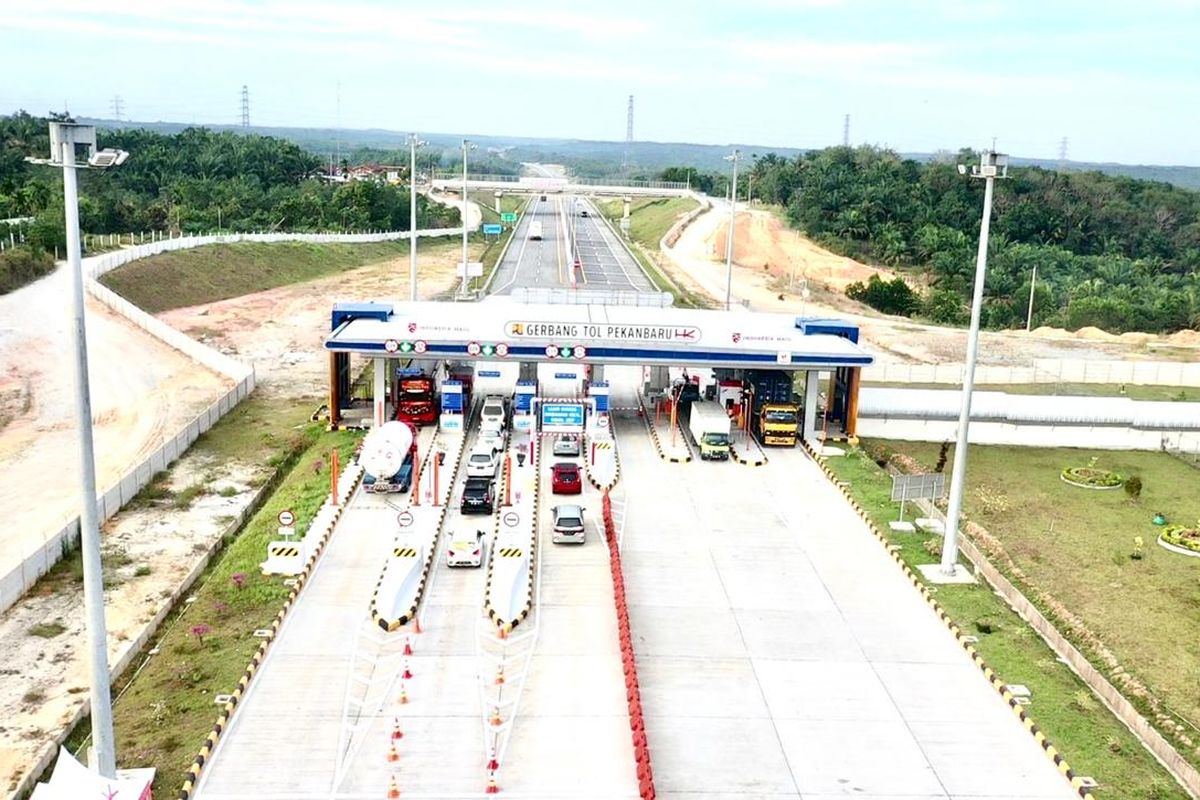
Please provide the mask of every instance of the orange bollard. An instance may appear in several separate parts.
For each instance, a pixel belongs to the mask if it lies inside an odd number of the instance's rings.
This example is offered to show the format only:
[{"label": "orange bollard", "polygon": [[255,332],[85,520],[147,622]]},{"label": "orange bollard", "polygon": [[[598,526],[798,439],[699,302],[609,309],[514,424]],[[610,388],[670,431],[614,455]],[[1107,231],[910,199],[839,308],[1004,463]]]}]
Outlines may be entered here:
[{"label": "orange bollard", "polygon": [[421,464],[420,460],[414,457],[414,463],[413,482],[411,490],[411,502],[413,506],[420,506],[420,490]]},{"label": "orange bollard", "polygon": [[331,487],[332,505],[335,507],[339,505],[338,494],[339,464],[339,454],[336,448],[331,452]]},{"label": "orange bollard", "polygon": [[400,791],[394,775],[389,778],[389,783],[386,796],[390,799],[400,798]]},{"label": "orange bollard", "polygon": [[433,504],[436,508],[440,504],[439,493],[439,484],[440,466],[435,454],[432,466],[433,472]]},{"label": "orange bollard", "polygon": [[505,506],[512,506],[512,501],[511,497],[512,491],[512,478],[511,474],[512,470],[511,455],[506,454],[504,463],[505,481]]}]

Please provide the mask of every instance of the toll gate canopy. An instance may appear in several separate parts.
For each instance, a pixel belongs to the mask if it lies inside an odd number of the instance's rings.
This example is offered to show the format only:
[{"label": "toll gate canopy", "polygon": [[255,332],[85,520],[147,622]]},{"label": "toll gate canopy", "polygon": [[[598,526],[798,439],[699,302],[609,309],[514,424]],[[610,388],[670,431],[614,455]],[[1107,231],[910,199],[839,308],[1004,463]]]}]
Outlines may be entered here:
[{"label": "toll gate canopy", "polygon": [[495,298],[486,303],[414,302],[338,303],[331,314],[331,331],[323,346],[332,353],[467,360],[498,358],[524,362],[569,361],[597,364],[623,364],[803,370],[869,366],[874,358],[857,345],[857,327],[837,320],[801,318],[789,314],[599,305],[540,305]]}]

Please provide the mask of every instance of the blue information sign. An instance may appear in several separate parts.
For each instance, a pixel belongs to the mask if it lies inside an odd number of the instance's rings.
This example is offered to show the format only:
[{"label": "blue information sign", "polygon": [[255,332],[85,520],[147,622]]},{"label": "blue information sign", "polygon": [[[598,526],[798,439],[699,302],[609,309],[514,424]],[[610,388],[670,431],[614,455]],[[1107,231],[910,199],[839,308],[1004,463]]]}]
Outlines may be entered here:
[{"label": "blue information sign", "polygon": [[503,230],[503,226],[500,224],[484,224],[481,229],[485,235],[500,235]]},{"label": "blue information sign", "polygon": [[484,378],[499,378],[501,375],[500,371],[496,370],[480,370],[475,374],[479,377]]},{"label": "blue information sign", "polygon": [[549,402],[541,404],[541,417],[543,431],[577,431],[582,430],[584,423],[584,405],[577,403],[554,403]]}]

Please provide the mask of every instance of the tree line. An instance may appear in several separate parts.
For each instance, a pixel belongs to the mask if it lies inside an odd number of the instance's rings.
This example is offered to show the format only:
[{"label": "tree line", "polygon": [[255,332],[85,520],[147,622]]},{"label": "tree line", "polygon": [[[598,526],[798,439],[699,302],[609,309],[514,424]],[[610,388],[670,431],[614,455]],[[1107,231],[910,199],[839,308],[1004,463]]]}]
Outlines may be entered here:
[{"label": "tree line", "polygon": [[[1010,168],[1008,180],[996,181],[982,321],[990,329],[1024,326],[1034,267],[1037,271],[1033,324],[1075,328],[1091,325],[1113,332],[1132,330],[1166,332],[1200,326],[1200,193],[1166,184],[1092,172],[1059,172],[1034,167]],[[849,287],[847,293],[889,313],[920,316],[938,323],[961,324],[967,321],[982,207],[983,182],[960,176],[956,164],[979,164],[979,154],[968,150],[927,163],[903,158],[889,149],[835,147],[787,158],[770,154],[752,159],[739,176],[739,197],[745,197],[752,181],[754,199],[782,207],[790,223],[818,242],[839,254],[897,269],[902,277],[890,282],[880,279]],[[683,168],[672,168],[659,174],[663,180],[678,180]],[[718,173],[706,177],[719,192],[728,188]],[[704,178],[692,173],[692,185],[704,189]]]},{"label": "tree line", "polygon": [[[189,233],[219,229],[308,231],[385,229],[408,230],[409,188],[370,181],[331,182],[322,176],[326,166],[321,159],[292,143],[272,137],[190,128],[169,135],[140,129],[97,131],[99,146],[127,150],[131,158],[118,169],[80,172],[80,228],[87,233],[116,233],[157,229]],[[36,249],[51,251],[64,245],[61,171],[24,162],[26,156],[46,157],[49,153],[48,120],[20,112],[0,119],[0,218],[33,217],[34,222],[24,227],[26,242]],[[418,198],[418,227],[450,227],[458,224],[458,211]]]}]

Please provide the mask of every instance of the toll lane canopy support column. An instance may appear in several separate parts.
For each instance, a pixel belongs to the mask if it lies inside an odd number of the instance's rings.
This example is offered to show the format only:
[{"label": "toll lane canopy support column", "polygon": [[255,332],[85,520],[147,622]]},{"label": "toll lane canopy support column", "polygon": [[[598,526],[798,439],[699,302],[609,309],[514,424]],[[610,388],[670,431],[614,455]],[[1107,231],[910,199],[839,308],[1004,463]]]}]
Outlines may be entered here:
[{"label": "toll lane canopy support column", "polygon": [[802,435],[804,440],[812,444],[816,444],[817,421],[817,400],[820,389],[820,373],[814,369],[808,369],[806,373],[804,400],[804,422]]}]

